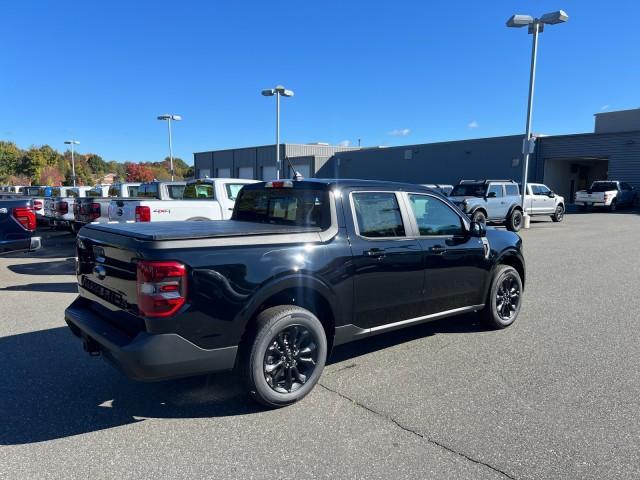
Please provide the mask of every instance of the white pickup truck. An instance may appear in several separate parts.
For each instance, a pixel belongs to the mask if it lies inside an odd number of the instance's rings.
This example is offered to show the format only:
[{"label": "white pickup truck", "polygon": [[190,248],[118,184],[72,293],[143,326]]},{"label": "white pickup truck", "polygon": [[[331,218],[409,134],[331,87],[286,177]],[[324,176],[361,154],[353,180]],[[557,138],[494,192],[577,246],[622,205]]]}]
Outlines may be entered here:
[{"label": "white pickup truck", "polygon": [[586,190],[581,190],[576,192],[575,197],[575,204],[579,206],[584,210],[590,207],[608,207],[610,211],[615,211],[618,207],[627,206],[631,206],[638,202],[638,192],[630,185],[624,182],[614,181],[596,181]]},{"label": "white pickup truck", "polygon": [[59,186],[61,187],[52,187],[49,196],[44,197],[44,203],[43,214],[44,220],[48,223],[53,226],[53,221],[55,216],[56,210],[55,203],[57,198],[66,197],[67,195],[67,191],[72,187]]},{"label": "white pickup truck", "polygon": [[563,220],[566,207],[564,197],[555,193],[544,184],[534,183],[527,183],[527,191],[525,195],[525,207],[528,215],[533,216],[550,216],[554,222],[560,222]]},{"label": "white pickup truck", "polygon": [[107,223],[109,220],[109,209],[111,202],[114,198],[126,198],[137,197],[139,188],[142,183],[136,182],[127,182],[125,183],[117,183],[105,186],[97,186],[90,190],[85,198],[78,199],[74,207],[74,221],[78,229],[88,223]]},{"label": "white pickup truck", "polygon": [[54,228],[69,228],[73,231],[75,231],[74,218],[74,204],[78,198],[86,196],[86,193],[93,187],[87,186],[80,186],[76,187],[67,188],[66,196],[56,197],[54,199],[54,209],[52,219],[52,224]]},{"label": "white pickup truck", "polygon": [[120,222],[144,222],[193,220],[220,220],[229,219],[233,210],[237,194],[244,185],[259,182],[255,180],[226,178],[205,178],[191,181],[183,185],[180,198],[169,199],[155,198],[150,194],[164,190],[166,182],[154,182],[158,186],[147,189],[150,184],[142,184],[137,195],[141,198],[130,199],[113,199],[109,208],[109,220]]}]

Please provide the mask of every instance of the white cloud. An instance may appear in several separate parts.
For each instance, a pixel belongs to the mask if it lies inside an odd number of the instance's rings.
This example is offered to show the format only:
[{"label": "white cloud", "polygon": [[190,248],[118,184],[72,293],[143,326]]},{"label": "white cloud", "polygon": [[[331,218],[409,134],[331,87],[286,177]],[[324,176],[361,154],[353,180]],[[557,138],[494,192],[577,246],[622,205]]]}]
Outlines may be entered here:
[{"label": "white cloud", "polygon": [[468,124],[468,128],[473,129],[478,128],[479,126],[478,122],[475,119]]},{"label": "white cloud", "polygon": [[338,143],[338,146],[343,147],[349,147],[351,145],[351,141],[349,140],[343,140]]},{"label": "white cloud", "polygon": [[404,137],[410,135],[411,131],[409,128],[405,128],[401,129],[395,129],[389,132],[389,135],[394,136],[400,136]]},{"label": "white cloud", "polygon": [[610,105],[608,104],[603,105],[600,109],[600,111],[602,111],[606,110],[610,108]]}]

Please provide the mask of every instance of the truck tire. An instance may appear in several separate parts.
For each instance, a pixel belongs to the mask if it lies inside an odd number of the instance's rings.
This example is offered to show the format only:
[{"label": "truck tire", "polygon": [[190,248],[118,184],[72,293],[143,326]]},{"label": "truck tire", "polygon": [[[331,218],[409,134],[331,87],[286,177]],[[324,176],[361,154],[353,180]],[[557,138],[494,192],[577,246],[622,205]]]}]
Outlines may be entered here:
[{"label": "truck tire", "polygon": [[487,221],[486,220],[486,216],[483,211],[477,210],[472,214],[471,220],[472,218],[472,221],[483,225],[486,226]]},{"label": "truck tire", "polygon": [[555,222],[562,222],[564,215],[565,210],[563,205],[558,205],[554,213],[551,217],[552,221]]},{"label": "truck tire", "polygon": [[507,217],[506,228],[509,230],[515,232],[519,231],[522,227],[523,223],[523,215],[522,211],[518,208],[514,208],[508,218]]},{"label": "truck tire", "polygon": [[611,212],[615,212],[617,209],[617,202],[615,198],[614,198],[611,203],[609,207],[609,211]]},{"label": "truck tire", "polygon": [[294,305],[284,305],[269,308],[260,313],[257,318],[254,330],[241,354],[240,364],[242,377],[252,397],[261,404],[273,408],[287,406],[304,398],[313,388],[319,379],[325,364],[327,353],[327,343],[326,334],[320,321],[312,312]]},{"label": "truck tire", "polygon": [[493,276],[485,306],[481,313],[483,319],[488,326],[495,329],[502,329],[507,327],[514,323],[519,313],[521,307],[523,287],[521,279],[517,270],[509,265],[498,265]]}]

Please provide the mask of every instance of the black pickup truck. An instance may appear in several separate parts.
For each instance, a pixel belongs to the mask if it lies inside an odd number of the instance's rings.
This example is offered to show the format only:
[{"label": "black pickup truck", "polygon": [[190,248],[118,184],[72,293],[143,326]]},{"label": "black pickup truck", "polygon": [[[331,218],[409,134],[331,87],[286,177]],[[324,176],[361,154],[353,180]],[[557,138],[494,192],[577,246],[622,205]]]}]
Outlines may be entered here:
[{"label": "black pickup truck", "polygon": [[444,196],[422,186],[386,182],[314,179],[301,181],[277,181],[245,185],[238,196],[231,220],[223,221],[85,225],[77,239],[79,297],[65,310],[66,322],[90,354],[106,356],[130,377],[141,380],[159,380],[238,368],[254,398],[272,407],[290,404],[306,396],[318,380],[332,346],[431,320],[478,311],[494,329],[513,324],[521,308],[525,269],[520,237],[515,233],[490,229],[472,222]]},{"label": "black pickup truck", "polygon": [[36,218],[31,199],[29,198],[0,198],[0,254],[22,251],[33,251],[40,248],[40,237],[33,237],[36,227]]}]

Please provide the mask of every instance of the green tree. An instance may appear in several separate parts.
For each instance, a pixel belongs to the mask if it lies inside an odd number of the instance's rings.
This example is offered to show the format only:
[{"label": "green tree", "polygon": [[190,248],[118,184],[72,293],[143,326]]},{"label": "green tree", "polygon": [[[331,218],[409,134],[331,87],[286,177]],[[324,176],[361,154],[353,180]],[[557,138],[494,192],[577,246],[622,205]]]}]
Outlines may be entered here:
[{"label": "green tree", "polygon": [[20,161],[23,154],[22,150],[17,147],[14,142],[0,141],[0,178],[5,178],[11,175],[16,175]]},{"label": "green tree", "polygon": [[18,166],[18,173],[22,174],[31,179],[35,179],[40,177],[42,169],[47,165],[47,151],[43,152],[40,148],[33,146],[22,156]]},{"label": "green tree", "polygon": [[102,157],[96,154],[87,154],[86,156],[88,165],[91,170],[94,174],[102,174],[107,173],[107,164],[102,158]]}]

